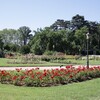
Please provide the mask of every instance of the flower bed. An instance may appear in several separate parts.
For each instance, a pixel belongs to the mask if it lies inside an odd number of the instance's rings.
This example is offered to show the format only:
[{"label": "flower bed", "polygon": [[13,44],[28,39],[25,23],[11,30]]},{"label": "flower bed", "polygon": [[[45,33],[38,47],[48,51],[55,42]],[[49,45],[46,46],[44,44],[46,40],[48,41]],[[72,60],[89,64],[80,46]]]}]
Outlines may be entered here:
[{"label": "flower bed", "polygon": [[39,68],[31,69],[32,70],[27,70],[17,69],[12,71],[0,70],[0,82],[6,84],[13,84],[19,86],[36,86],[34,87],[42,86],[40,87],[48,86],[52,86],[57,85],[66,84],[74,82],[79,82],[92,79],[95,78],[96,78],[100,77],[100,66],[96,66],[95,68],[95,66],[91,68],[81,67],[75,68],[71,66],[66,66],[66,68],[55,69],[47,70],[46,69],[42,71],[43,70],[39,70]]}]

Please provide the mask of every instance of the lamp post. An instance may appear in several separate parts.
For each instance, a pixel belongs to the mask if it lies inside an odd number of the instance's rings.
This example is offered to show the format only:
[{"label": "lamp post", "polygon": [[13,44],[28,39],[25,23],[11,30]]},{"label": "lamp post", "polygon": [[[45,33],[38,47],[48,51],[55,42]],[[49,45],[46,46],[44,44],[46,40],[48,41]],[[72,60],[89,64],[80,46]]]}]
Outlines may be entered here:
[{"label": "lamp post", "polygon": [[88,44],[89,38],[89,33],[86,34],[87,44],[87,68],[89,68],[89,55],[88,50],[89,52],[88,48]]}]

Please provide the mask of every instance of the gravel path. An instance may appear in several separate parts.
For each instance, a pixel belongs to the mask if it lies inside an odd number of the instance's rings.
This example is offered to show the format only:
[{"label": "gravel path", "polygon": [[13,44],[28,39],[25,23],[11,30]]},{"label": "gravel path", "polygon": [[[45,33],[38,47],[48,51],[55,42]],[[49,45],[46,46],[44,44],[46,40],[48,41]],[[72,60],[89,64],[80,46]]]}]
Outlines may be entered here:
[{"label": "gravel path", "polygon": [[[35,68],[33,69],[38,68],[41,70],[48,69],[52,69],[61,68],[59,66],[57,67],[53,66],[55,67],[0,67],[0,70],[11,70],[20,69],[21,68],[23,70],[29,69],[28,70]],[[61,67],[64,68],[66,67]]]},{"label": "gravel path", "polygon": [[[34,69],[37,68],[37,67],[0,67],[0,70],[13,70],[22,68],[22,70],[24,70],[29,69],[27,70],[34,68]],[[38,67],[40,70],[49,69],[56,69],[56,68],[60,69],[60,67],[61,66],[53,66],[55,67],[51,66],[53,67]],[[83,67],[83,65],[74,65],[73,67],[77,68],[78,67]],[[88,67],[93,67],[96,66],[94,67],[100,66],[100,65],[95,65],[91,66],[91,65]],[[61,68],[65,68],[65,66],[61,67]]]}]

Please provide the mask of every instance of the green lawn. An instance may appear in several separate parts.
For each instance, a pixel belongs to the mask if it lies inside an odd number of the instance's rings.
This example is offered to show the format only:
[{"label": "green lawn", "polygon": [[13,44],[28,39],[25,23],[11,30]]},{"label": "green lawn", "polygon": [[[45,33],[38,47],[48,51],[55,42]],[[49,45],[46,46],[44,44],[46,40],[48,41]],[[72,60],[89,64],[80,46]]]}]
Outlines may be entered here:
[{"label": "green lawn", "polygon": [[[85,60],[78,60],[72,59],[74,60],[69,60],[74,63],[76,64],[74,65],[86,65],[87,61]],[[100,65],[100,60],[89,60],[89,64],[92,65]]]},{"label": "green lawn", "polygon": [[[6,62],[14,62],[14,59],[0,58],[0,67],[6,66],[7,67],[12,66],[12,67],[16,66],[20,67],[21,66],[25,67],[26,66],[27,67],[32,66],[36,66],[34,67],[39,66],[55,66],[66,65],[68,64],[66,63],[53,63],[47,62],[40,64],[36,63],[38,64],[10,64]],[[66,61],[71,63],[67,63],[69,64],[76,65],[86,65],[86,60],[77,60],[73,59],[69,59]],[[90,60],[89,63],[90,61],[90,65],[100,65],[100,60]]]},{"label": "green lawn", "polygon": [[84,82],[79,83],[75,83],[61,86],[47,87],[19,87],[11,85],[0,84],[0,100],[100,100],[100,79],[98,79],[100,78]]},{"label": "green lawn", "polygon": [[[9,67],[9,66],[12,67],[16,66],[20,67],[21,66],[25,67],[36,66],[34,67],[39,66],[44,66],[42,67],[47,66],[60,66],[61,64],[62,63],[52,63],[48,62],[40,64],[36,63],[38,64],[12,64],[6,63],[10,61],[11,62],[15,61],[14,60],[14,59],[0,58],[0,67],[6,67],[4,66]],[[65,65],[67,64],[62,64],[64,65]]]}]

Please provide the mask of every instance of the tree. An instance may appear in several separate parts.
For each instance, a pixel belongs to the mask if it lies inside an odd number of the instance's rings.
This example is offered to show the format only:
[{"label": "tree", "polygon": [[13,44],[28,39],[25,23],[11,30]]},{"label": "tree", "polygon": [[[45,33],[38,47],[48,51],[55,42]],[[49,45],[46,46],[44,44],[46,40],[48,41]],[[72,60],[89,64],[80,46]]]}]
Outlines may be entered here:
[{"label": "tree", "polygon": [[15,52],[19,51],[20,46],[16,44],[10,43],[8,44],[4,44],[4,50],[12,52]]},{"label": "tree", "polygon": [[71,24],[71,28],[72,30],[76,30],[79,29],[85,25],[85,21],[84,16],[80,16],[78,13],[77,15],[72,17]]},{"label": "tree", "polygon": [[56,30],[68,29],[70,25],[70,21],[67,21],[59,19],[53,23],[50,27],[51,29]]},{"label": "tree", "polygon": [[35,35],[33,37],[30,41],[29,44],[31,47],[31,51],[34,53],[39,55],[44,53],[44,51],[49,49],[49,36],[52,31],[51,29],[46,27],[43,31],[43,29],[37,29],[39,30],[35,31]]},{"label": "tree", "polygon": [[86,33],[88,32],[88,28],[86,26],[82,27],[82,28],[75,31],[75,44],[78,50],[76,50],[80,52],[78,52],[79,54],[84,50],[86,50]]},{"label": "tree", "polygon": [[3,44],[4,42],[3,48],[4,46],[4,50],[8,51],[12,51],[16,52],[19,48],[19,36],[17,30],[13,29],[4,29],[1,31],[0,32],[2,38]]},{"label": "tree", "polygon": [[[0,41],[0,49],[4,51],[4,49],[8,51],[16,52],[20,49],[21,51],[21,48],[23,53],[27,48],[27,52],[29,52],[31,48],[31,53],[32,52],[36,54],[42,54],[45,52],[49,52],[47,51],[53,52],[51,51],[63,52],[69,54],[80,54],[80,51],[84,50],[86,47],[86,35],[84,35],[88,32],[90,33],[89,40],[89,48],[94,50],[96,55],[100,53],[100,23],[86,20],[85,21],[84,16],[80,16],[78,13],[77,15],[73,16],[71,20],[69,20],[57,19],[50,27],[46,27],[43,29],[37,29],[37,31],[34,31],[34,36],[32,36],[30,28],[25,26],[20,27],[18,30],[10,29],[4,29],[0,31],[0,36],[1,34]],[[30,48],[28,49],[26,45],[28,45]],[[95,52],[98,51],[98,53]]]},{"label": "tree", "polygon": [[0,36],[0,57],[3,57],[3,46],[4,44],[2,40],[1,33]]},{"label": "tree", "polygon": [[0,49],[3,50],[3,46],[4,44],[2,40],[1,33],[0,36]]},{"label": "tree", "polygon": [[6,44],[10,42],[11,41],[10,38],[10,34],[8,29],[2,29],[4,30],[0,31],[0,33],[2,37],[3,42]]},{"label": "tree", "polygon": [[67,37],[66,30],[62,30],[54,31],[51,29],[46,27],[45,29],[37,31],[36,33],[33,37],[29,44],[31,45],[31,51],[35,53],[36,54],[42,54],[47,51],[55,51],[62,52],[66,52],[67,44]]},{"label": "tree", "polygon": [[29,27],[23,26],[19,28],[18,31],[20,35],[21,45],[27,45],[28,42],[32,35],[33,34],[30,34],[31,31]]}]

